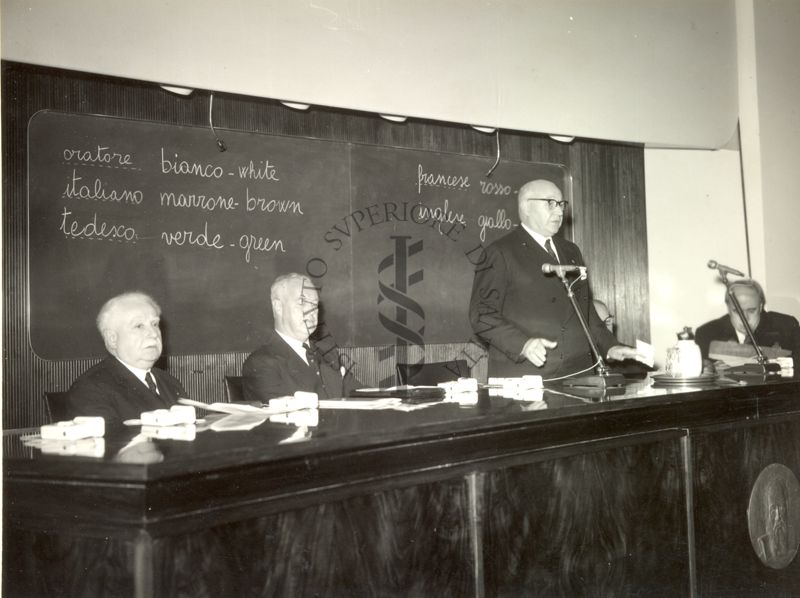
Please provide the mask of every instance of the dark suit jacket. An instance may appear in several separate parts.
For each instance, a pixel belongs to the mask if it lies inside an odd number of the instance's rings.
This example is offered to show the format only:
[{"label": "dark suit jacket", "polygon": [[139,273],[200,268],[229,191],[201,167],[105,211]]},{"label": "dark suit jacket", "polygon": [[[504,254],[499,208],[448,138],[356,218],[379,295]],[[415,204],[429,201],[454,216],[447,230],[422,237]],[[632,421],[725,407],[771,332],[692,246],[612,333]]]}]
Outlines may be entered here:
[{"label": "dark suit jacket", "polygon": [[[486,260],[476,267],[470,306],[470,318],[473,330],[489,347],[488,373],[494,377],[509,377],[529,374],[540,375],[545,379],[575,373],[592,365],[594,361],[589,344],[560,279],[555,275],[544,275],[541,266],[554,260],[521,226],[486,247]],[[599,318],[592,305],[587,281],[580,281],[573,286],[577,302],[588,324],[599,350],[604,358],[609,348],[618,343]],[[519,354],[529,338],[543,338],[558,342],[558,347],[548,350],[545,364],[538,368]],[[584,265],[579,248],[567,240],[553,237],[553,241],[562,264]]]},{"label": "dark suit jacket", "polygon": [[[762,347],[773,347],[777,344],[781,349],[791,350],[793,359],[797,362],[800,355],[800,324],[797,319],[792,316],[775,312],[763,311],[757,328],[753,331],[757,344]],[[719,318],[706,323],[696,329],[695,340],[700,347],[703,358],[708,358],[710,344],[713,340],[738,342],[737,336],[728,314]]]},{"label": "dark suit jacket", "polygon": [[340,370],[338,350],[332,348],[324,353],[316,349],[316,361],[319,365],[319,369],[306,364],[297,354],[276,332],[272,331],[268,337],[266,343],[248,356],[243,365],[243,381],[244,399],[249,402],[254,401],[266,401],[271,398],[290,395],[297,391],[316,392],[321,399],[346,397],[359,384],[348,371],[344,377]]},{"label": "dark suit jacket", "polygon": [[125,419],[138,419],[142,412],[165,408],[175,404],[178,398],[186,396],[186,391],[178,380],[166,372],[155,367],[151,369],[161,395],[156,396],[129,370],[112,355],[77,377],[69,390],[68,401],[70,417],[81,416],[101,416],[105,418],[106,428],[119,427]]}]

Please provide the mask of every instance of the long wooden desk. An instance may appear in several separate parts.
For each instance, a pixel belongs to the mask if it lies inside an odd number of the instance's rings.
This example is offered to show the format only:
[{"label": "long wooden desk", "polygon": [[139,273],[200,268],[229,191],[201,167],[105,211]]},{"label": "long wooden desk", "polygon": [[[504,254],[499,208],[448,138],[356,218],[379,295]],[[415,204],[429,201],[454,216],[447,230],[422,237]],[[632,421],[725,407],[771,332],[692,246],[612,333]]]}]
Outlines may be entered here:
[{"label": "long wooden desk", "polygon": [[[800,594],[800,556],[778,570],[757,555],[750,528],[764,526],[760,512],[748,511],[754,488],[768,465],[779,464],[800,477],[800,381],[785,380],[766,384],[655,389],[647,381],[632,384],[624,395],[601,398],[548,389],[536,403],[485,397],[475,406],[440,403],[414,412],[321,410],[316,428],[267,422],[249,431],[201,431],[194,441],[159,440],[148,443],[137,464],[118,452],[130,437],[109,437],[103,458],[48,456],[22,445],[19,432],[4,436],[4,596],[652,596],[787,596]],[[789,550],[800,542],[800,497],[789,493],[787,517]]]}]

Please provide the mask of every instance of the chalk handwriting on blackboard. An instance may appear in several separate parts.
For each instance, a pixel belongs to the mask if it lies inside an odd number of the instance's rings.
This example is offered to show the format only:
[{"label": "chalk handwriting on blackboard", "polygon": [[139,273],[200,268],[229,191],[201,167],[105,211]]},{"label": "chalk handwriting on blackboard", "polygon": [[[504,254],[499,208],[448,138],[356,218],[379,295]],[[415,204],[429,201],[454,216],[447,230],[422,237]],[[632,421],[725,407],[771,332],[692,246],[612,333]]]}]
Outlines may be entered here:
[{"label": "chalk handwriting on blackboard", "polygon": [[207,178],[219,179],[223,177],[224,173],[224,169],[220,166],[209,163],[203,164],[184,160],[180,160],[177,152],[174,153],[174,160],[165,158],[164,153],[164,149],[162,146],[161,151],[161,172],[164,174],[185,174]]},{"label": "chalk handwriting on blackboard", "polygon": [[218,233],[209,239],[208,226],[208,222],[206,221],[202,232],[198,233],[194,231],[186,230],[181,230],[169,232],[165,231],[161,233],[162,241],[169,246],[173,245],[182,246],[187,244],[199,247],[218,249],[223,249],[224,245],[221,240],[221,235]]},{"label": "chalk handwriting on blackboard", "polygon": [[138,239],[138,235],[133,227],[122,224],[112,224],[102,221],[98,222],[97,213],[94,213],[89,222],[81,223],[75,218],[71,218],[72,212],[64,208],[62,214],[62,220],[59,228],[67,238],[80,238],[84,239],[118,241],[134,242]]},{"label": "chalk handwriting on blackboard", "polygon": [[105,202],[128,203],[139,205],[143,199],[143,192],[140,190],[132,190],[124,189],[120,190],[112,189],[107,189],[105,184],[101,178],[95,178],[93,184],[88,185],[79,183],[83,180],[83,177],[78,177],[75,169],[73,169],[71,179],[64,190],[63,197],[70,199],[85,199]]},{"label": "chalk handwriting on blackboard", "polygon": [[239,240],[239,247],[244,250],[245,261],[249,264],[250,258],[251,250],[265,253],[275,251],[285,253],[285,249],[282,240],[278,239],[273,241],[267,237],[260,237],[250,234],[251,235],[243,234]]},{"label": "chalk handwriting on blackboard", "polygon": [[284,200],[268,199],[264,197],[259,197],[251,196],[249,188],[246,188],[246,211],[251,212],[253,211],[286,213],[303,214],[302,207],[299,201],[293,200]]},{"label": "chalk handwriting on blackboard", "polygon": [[486,230],[489,229],[511,230],[513,227],[513,223],[511,219],[507,217],[505,209],[499,209],[495,216],[487,216],[483,214],[479,215],[478,220],[478,225],[480,228],[480,238],[481,242],[485,242],[486,238]]},{"label": "chalk handwriting on blackboard", "polygon": [[63,159],[68,162],[77,161],[86,164],[93,164],[124,167],[133,165],[131,154],[122,154],[112,151],[108,151],[111,147],[98,145],[92,149],[63,149]]},{"label": "chalk handwriting on blackboard", "polygon": [[260,162],[260,166],[256,167],[253,161],[251,160],[248,165],[238,167],[239,177],[243,179],[257,180],[278,181],[280,180],[277,175],[276,167],[267,160]]},{"label": "chalk handwriting on blackboard", "polygon": [[463,175],[450,175],[438,173],[426,173],[422,164],[418,164],[417,185],[419,195],[423,187],[427,186],[459,190],[464,190],[470,187],[469,176]]},{"label": "chalk handwriting on blackboard", "polygon": [[[385,346],[399,343],[389,329],[375,325],[380,313],[399,320],[402,313],[374,300],[378,282],[405,281],[407,297],[425,308],[423,322],[408,315],[407,327],[425,327],[424,343],[462,343],[471,333],[465,301],[447,301],[447,295],[469,295],[475,269],[488,268],[484,247],[517,223],[515,192],[523,182],[541,177],[565,182],[566,172],[561,166],[503,159],[491,178],[486,180],[487,157],[323,139],[225,129],[226,152],[218,153],[205,127],[44,110],[33,116],[28,123],[28,282],[30,345],[39,358],[57,360],[96,357],[105,352],[98,334],[92,334],[96,310],[113,292],[141,287],[154,294],[169,318],[170,355],[247,353],[260,343],[260,331],[272,324],[263,305],[264,284],[286,270],[303,271],[326,289],[329,327],[343,346]],[[395,258],[394,272],[378,270],[388,256]],[[417,271],[424,273],[425,284],[410,284]],[[409,247],[421,240],[423,250],[411,255]],[[409,238],[405,249],[395,236]]]},{"label": "chalk handwriting on blackboard", "polygon": [[[209,225],[205,221],[202,231],[183,230],[165,231],[161,233],[161,240],[168,246],[182,246],[187,245],[204,248],[220,250],[226,247],[221,234],[208,231]],[[263,253],[276,252],[286,253],[282,239],[272,239],[251,234],[242,234],[238,241],[238,247],[242,250],[245,262],[250,263],[251,257],[251,252],[259,252]],[[228,246],[235,247],[233,242]]]},{"label": "chalk handwriting on blackboard", "polygon": [[466,220],[464,214],[450,209],[449,204],[449,200],[445,198],[443,207],[432,207],[421,205],[420,210],[421,217],[427,220],[435,220],[439,222],[438,227],[440,234],[445,234],[442,230],[442,224],[452,224],[456,222],[466,228]]},{"label": "chalk handwriting on blackboard", "polygon": [[189,194],[169,192],[160,192],[160,203],[162,207],[172,207],[197,209],[203,211],[228,210],[234,210],[238,205],[234,197],[230,196],[226,197],[221,195],[213,196],[208,196],[201,194]]},{"label": "chalk handwriting on blackboard", "polygon": [[512,186],[492,181],[485,181],[481,180],[479,182],[481,190],[481,194],[485,195],[504,196],[509,196],[512,192]]}]

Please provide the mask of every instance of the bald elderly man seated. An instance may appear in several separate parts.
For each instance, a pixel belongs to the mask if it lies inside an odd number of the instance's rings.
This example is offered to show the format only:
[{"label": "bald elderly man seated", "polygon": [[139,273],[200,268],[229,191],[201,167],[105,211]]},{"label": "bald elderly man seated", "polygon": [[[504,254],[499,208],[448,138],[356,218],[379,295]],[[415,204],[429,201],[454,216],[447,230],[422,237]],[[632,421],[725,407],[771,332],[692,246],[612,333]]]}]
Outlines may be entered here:
[{"label": "bald elderly man seated", "polygon": [[268,333],[264,344],[251,354],[243,364],[243,382],[244,400],[248,402],[265,402],[272,398],[291,395],[297,391],[315,392],[320,399],[347,397],[360,384],[351,373],[352,365],[330,342],[323,347],[317,345],[310,337],[318,327],[319,293],[308,277],[295,273],[290,273],[277,278],[270,288],[270,298],[274,319],[274,330]]},{"label": "bald elderly man seated", "polygon": [[[796,369],[800,358],[800,324],[796,318],[790,315],[765,310],[766,299],[763,289],[759,283],[754,280],[745,278],[731,283],[728,288],[735,296],[759,346],[769,348],[779,348],[790,352]],[[710,347],[712,341],[725,341],[742,345],[751,345],[743,323],[736,310],[730,295],[726,290],[725,299],[727,314],[697,327],[695,338],[704,359],[708,360]]]},{"label": "bald elderly man seated", "polygon": [[141,412],[170,407],[187,394],[183,386],[173,375],[153,366],[162,353],[162,341],[160,327],[160,306],[149,296],[140,292],[129,292],[111,298],[102,306],[97,317],[97,326],[110,356],[88,370],[75,380],[68,392],[68,406],[71,416],[103,416],[107,428],[119,427],[128,419],[139,419]]}]

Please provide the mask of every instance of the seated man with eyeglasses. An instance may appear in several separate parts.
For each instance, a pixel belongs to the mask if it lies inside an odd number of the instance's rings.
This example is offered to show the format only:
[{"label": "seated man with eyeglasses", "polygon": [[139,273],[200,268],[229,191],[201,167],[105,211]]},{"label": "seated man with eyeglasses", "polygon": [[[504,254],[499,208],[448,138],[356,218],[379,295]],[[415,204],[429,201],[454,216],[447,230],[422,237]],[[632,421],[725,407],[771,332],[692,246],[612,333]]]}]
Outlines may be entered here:
[{"label": "seated man with eyeglasses", "polygon": [[[518,208],[521,225],[486,248],[487,260],[476,269],[470,304],[470,318],[474,332],[489,346],[488,375],[494,377],[514,377],[528,374],[541,375],[545,380],[587,372],[596,363],[590,346],[561,281],[556,275],[543,273],[543,264],[585,266],[578,246],[556,235],[561,226],[568,204],[559,188],[551,181],[539,179],[528,182],[519,189]],[[588,281],[578,280],[572,287],[576,301],[604,358],[612,360],[636,359],[637,353],[634,348],[620,344],[598,316],[592,305]]]}]

